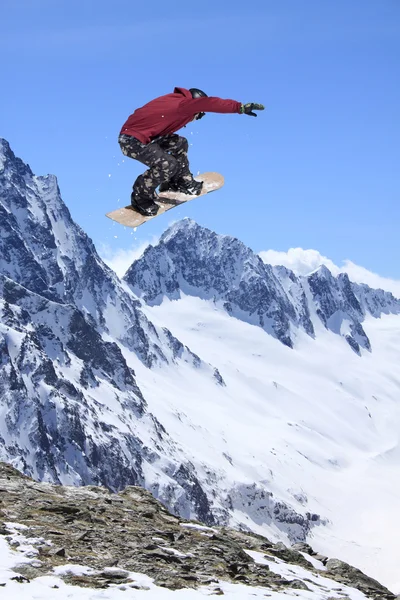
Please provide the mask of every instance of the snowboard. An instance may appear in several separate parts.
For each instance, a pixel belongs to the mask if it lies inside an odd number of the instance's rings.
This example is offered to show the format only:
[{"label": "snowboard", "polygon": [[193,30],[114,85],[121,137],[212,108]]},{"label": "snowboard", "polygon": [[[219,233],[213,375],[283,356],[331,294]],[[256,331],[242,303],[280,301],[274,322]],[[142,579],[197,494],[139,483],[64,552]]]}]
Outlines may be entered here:
[{"label": "snowboard", "polygon": [[157,203],[161,207],[156,215],[147,217],[142,215],[129,206],[117,209],[106,214],[107,217],[125,226],[135,228],[143,224],[148,221],[157,217],[169,210],[201,196],[205,195],[220,188],[224,185],[224,178],[221,174],[214,172],[206,172],[194,177],[198,181],[203,181],[203,186],[202,191],[198,196],[185,194],[184,193],[168,191],[159,193]]}]

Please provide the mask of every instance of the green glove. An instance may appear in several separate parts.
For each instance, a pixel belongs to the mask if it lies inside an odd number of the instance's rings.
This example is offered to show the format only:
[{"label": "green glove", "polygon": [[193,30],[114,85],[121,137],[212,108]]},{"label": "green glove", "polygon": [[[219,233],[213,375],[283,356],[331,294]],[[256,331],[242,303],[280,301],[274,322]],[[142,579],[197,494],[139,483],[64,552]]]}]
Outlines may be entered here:
[{"label": "green glove", "polygon": [[242,105],[240,111],[241,114],[247,114],[247,115],[256,117],[258,115],[252,111],[257,110],[264,110],[264,105],[255,103],[248,103],[246,104]]}]

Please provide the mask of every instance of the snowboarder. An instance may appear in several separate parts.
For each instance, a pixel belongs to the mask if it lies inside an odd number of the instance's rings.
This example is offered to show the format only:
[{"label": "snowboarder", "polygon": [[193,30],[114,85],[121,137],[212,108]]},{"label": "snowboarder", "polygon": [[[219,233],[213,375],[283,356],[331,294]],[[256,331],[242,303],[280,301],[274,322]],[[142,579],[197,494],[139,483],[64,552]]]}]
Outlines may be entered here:
[{"label": "snowboarder", "polygon": [[159,207],[155,202],[157,198],[156,189],[160,185],[160,191],[173,190],[197,196],[201,191],[202,182],[195,181],[189,168],[187,139],[174,132],[194,120],[202,119],[206,112],[225,113],[239,113],[257,117],[253,110],[264,110],[264,105],[253,103],[243,104],[233,100],[209,97],[202,91],[196,88],[187,89],[176,87],[172,93],[154,99],[131,114],[121,129],[118,141],[124,155],[143,163],[150,168],[136,179],[131,196],[131,206],[144,216],[153,216],[157,214]]}]

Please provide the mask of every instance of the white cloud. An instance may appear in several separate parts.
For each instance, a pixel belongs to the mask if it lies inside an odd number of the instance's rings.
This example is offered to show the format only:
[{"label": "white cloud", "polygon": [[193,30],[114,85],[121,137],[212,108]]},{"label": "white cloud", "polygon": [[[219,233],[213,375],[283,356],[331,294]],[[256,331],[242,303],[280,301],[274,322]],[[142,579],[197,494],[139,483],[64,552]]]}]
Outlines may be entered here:
[{"label": "white cloud", "polygon": [[273,250],[269,250],[260,252],[260,256],[265,263],[273,265],[282,265],[292,270],[298,275],[306,275],[313,271],[323,264],[329,268],[334,275],[336,275],[341,271],[331,260],[321,254],[316,250],[309,249],[305,250],[301,248],[291,248],[286,252],[282,252]]},{"label": "white cloud", "polygon": [[143,242],[139,245],[124,249],[122,248],[112,249],[109,245],[103,244],[103,246],[98,249],[100,255],[102,259],[110,268],[114,270],[119,277],[123,276],[134,261],[138,259],[149,245],[158,240],[154,240],[151,242],[147,241]]},{"label": "white cloud", "polygon": [[396,297],[400,298],[400,281],[381,276],[365,268],[354,263],[350,260],[346,259],[340,267],[314,249],[290,248],[287,252],[283,252],[272,250],[263,251],[259,253],[260,256],[265,263],[273,265],[282,265],[292,270],[298,275],[306,275],[318,268],[322,264],[326,266],[335,276],[342,272],[346,272],[351,280],[357,283],[364,283],[375,289],[380,288],[393,293]]}]

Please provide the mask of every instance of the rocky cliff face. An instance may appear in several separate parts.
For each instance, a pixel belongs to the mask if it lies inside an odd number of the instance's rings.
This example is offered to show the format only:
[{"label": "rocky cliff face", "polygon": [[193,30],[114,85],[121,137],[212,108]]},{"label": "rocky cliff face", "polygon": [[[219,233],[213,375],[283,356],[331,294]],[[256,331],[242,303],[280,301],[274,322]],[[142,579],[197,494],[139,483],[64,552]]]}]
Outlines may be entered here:
[{"label": "rocky cliff face", "polygon": [[326,328],[344,337],[355,352],[360,353],[361,348],[371,350],[370,342],[361,324],[368,314],[378,317],[384,313],[400,314],[400,300],[394,298],[391,293],[372,289],[367,286],[352,283],[345,273],[335,278],[324,265],[309,277],[298,277],[288,269],[264,264],[260,257],[235,238],[220,235],[200,226],[193,221],[186,219],[172,226],[161,238],[157,245],[148,247],[141,258],[132,264],[124,278],[136,295],[150,305],[160,304],[164,297],[177,300],[183,293],[214,301],[232,316],[261,327],[289,347],[294,347],[295,330],[304,330],[310,337],[315,335],[314,313]]},{"label": "rocky cliff face", "polygon": [[170,228],[161,238],[159,244],[147,248],[143,256],[131,266],[124,278],[134,292],[151,305],[161,302],[164,296],[174,299],[179,298],[181,293],[197,295],[205,299],[211,299],[223,306],[228,313],[258,325],[277,337],[286,345],[291,346],[290,325],[303,326],[311,335],[313,331],[306,304],[300,300],[296,305],[289,300],[272,267],[263,263],[261,259],[239,241],[231,237],[218,235],[187,219]]},{"label": "rocky cliff face", "polygon": [[[152,590],[154,594],[159,587],[179,590],[200,588],[202,595],[229,595],[231,584],[246,597],[263,597],[277,591],[284,595],[325,600],[335,598],[395,600],[395,595],[375,580],[340,560],[317,555],[308,544],[298,544],[289,549],[281,543],[274,544],[264,537],[223,527],[207,527],[198,522],[184,522],[170,513],[143,488],[130,486],[116,495],[101,487],[65,487],[35,482],[4,463],[0,463],[0,584],[9,597],[16,593],[33,594],[39,581],[42,591],[66,585],[113,590]],[[1,562],[7,552],[6,543],[15,552],[8,570]]]},{"label": "rocky cliff face", "polygon": [[64,306],[69,305],[80,311],[90,327],[99,327],[102,333],[107,334],[120,341],[148,366],[174,359],[174,340],[162,330],[158,330],[148,321],[140,310],[138,301],[130,294],[126,293],[114,272],[105,265],[98,255],[90,239],[72,219],[68,210],[61,198],[56,178],[52,176],[35,176],[29,167],[14,155],[5,139],[0,141],[0,215],[2,226],[2,237],[0,241],[0,274],[3,281],[7,279],[41,297]]},{"label": "rocky cliff face", "polygon": [[120,489],[128,484],[150,485],[152,478],[149,473],[158,478],[168,469],[163,481],[172,503],[179,497],[181,505],[194,511],[194,494],[187,493],[173,476],[187,461],[156,417],[149,412],[134,371],[123,355],[133,353],[148,369],[157,365],[184,363],[202,371],[218,385],[216,369],[205,364],[166,329],[154,326],[144,315],[136,298],[124,289],[117,277],[100,259],[91,241],[73,221],[61,198],[55,176],[36,177],[28,166],[14,156],[7,142],[0,140],[0,216],[2,233],[0,243],[0,406],[2,421],[0,429],[0,457],[12,461],[27,473],[41,480],[79,484],[100,483],[112,489]]}]

